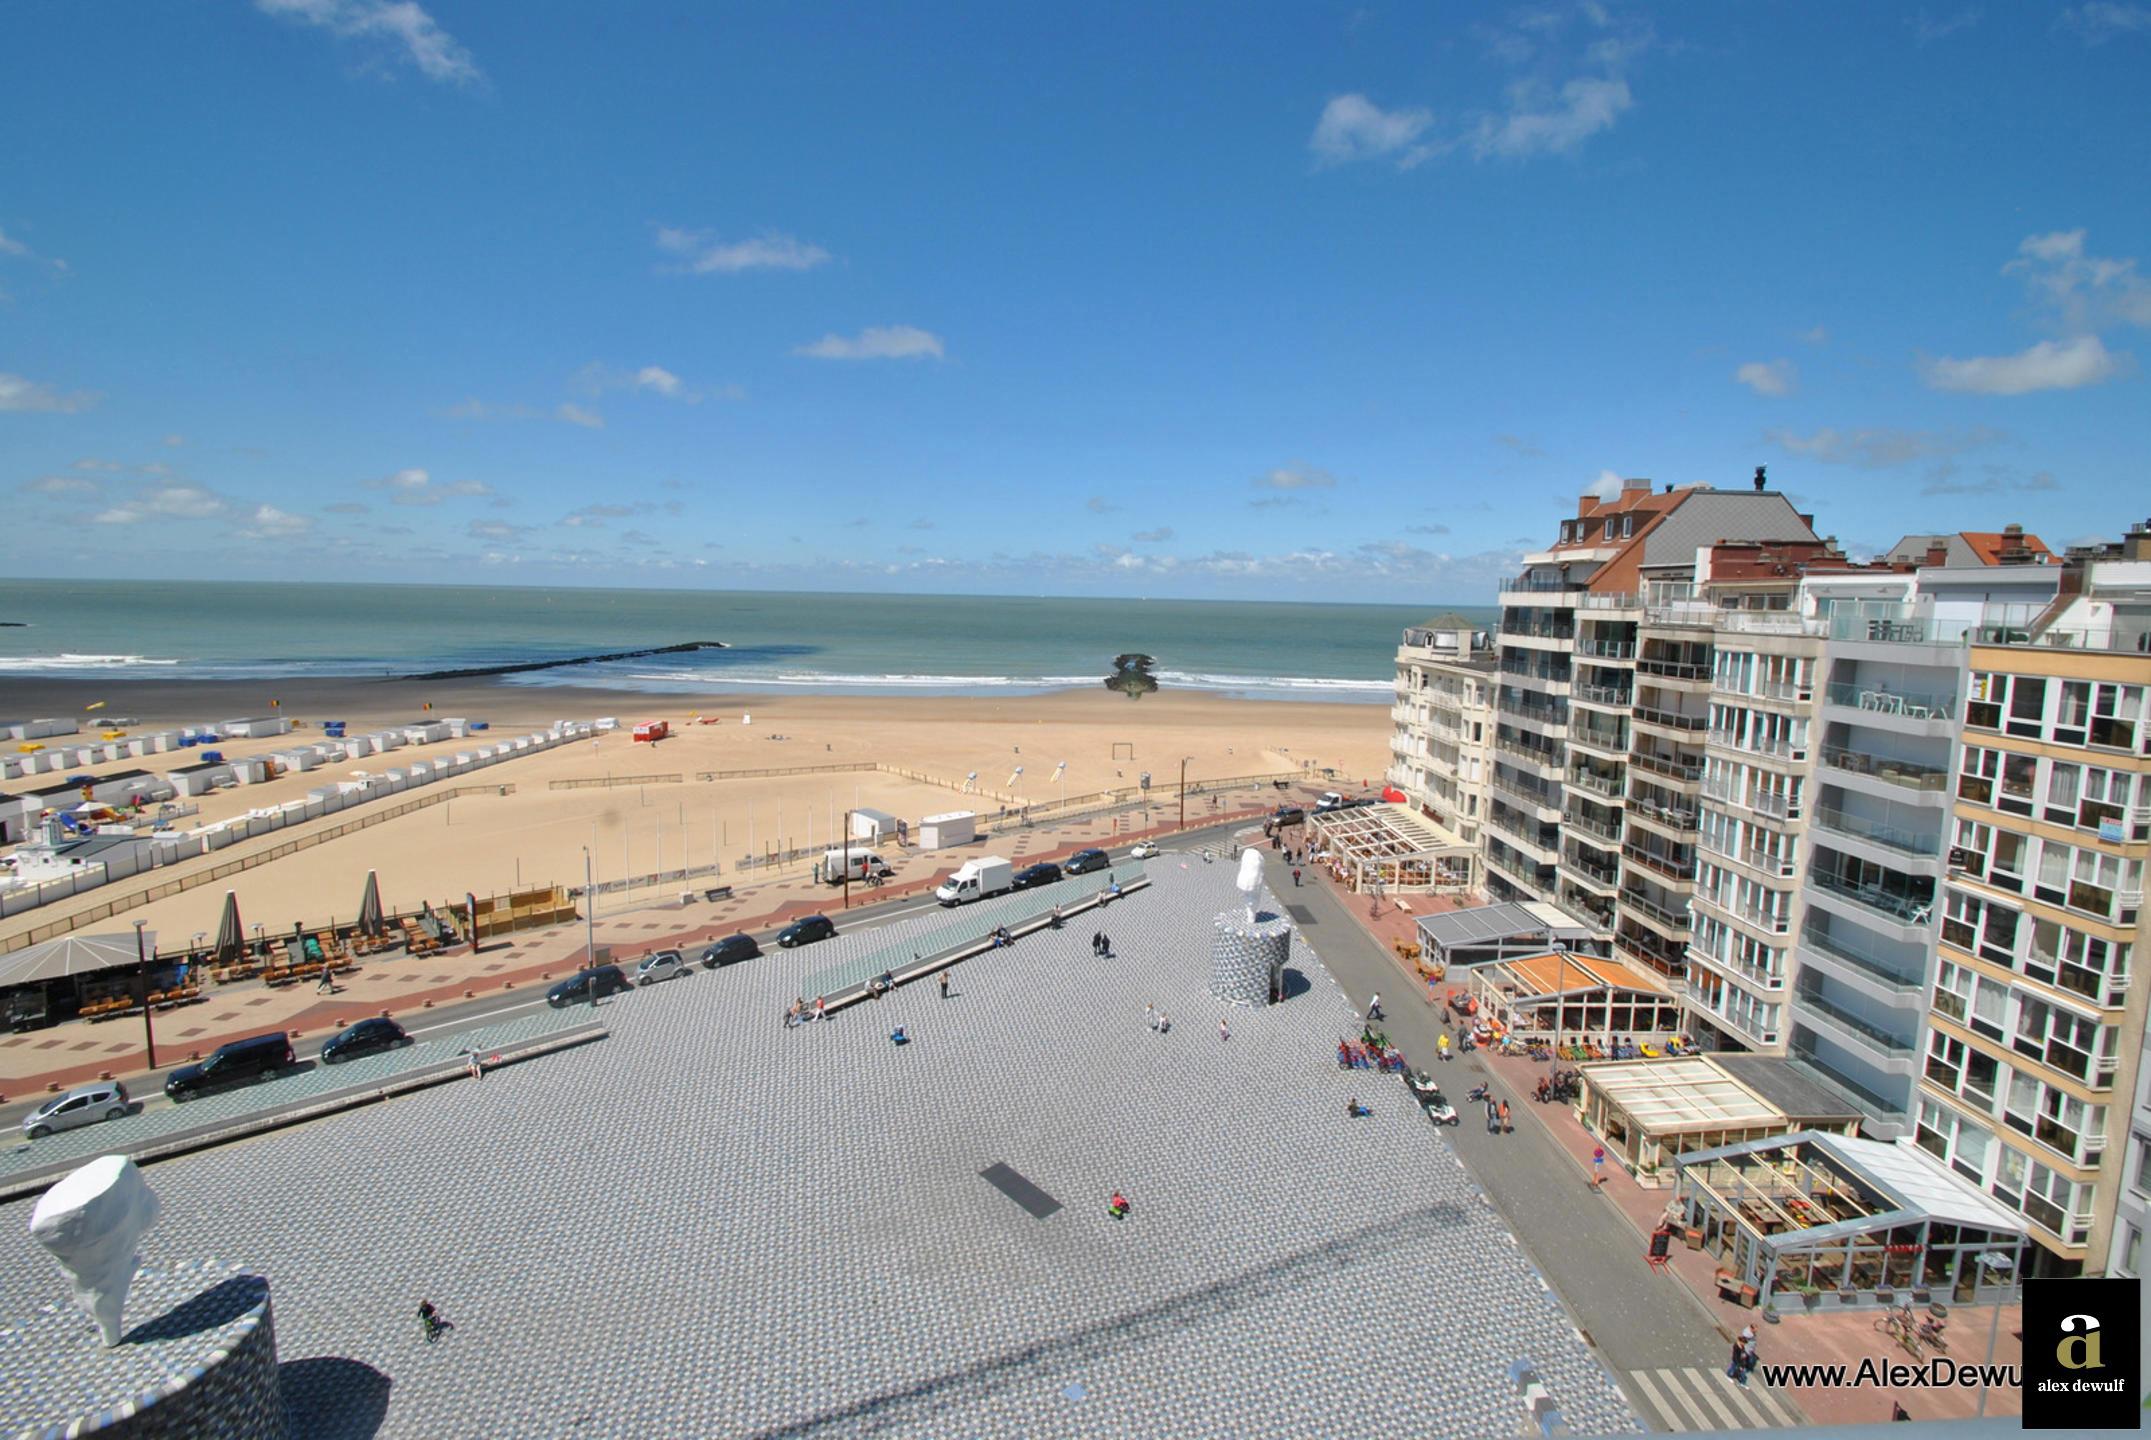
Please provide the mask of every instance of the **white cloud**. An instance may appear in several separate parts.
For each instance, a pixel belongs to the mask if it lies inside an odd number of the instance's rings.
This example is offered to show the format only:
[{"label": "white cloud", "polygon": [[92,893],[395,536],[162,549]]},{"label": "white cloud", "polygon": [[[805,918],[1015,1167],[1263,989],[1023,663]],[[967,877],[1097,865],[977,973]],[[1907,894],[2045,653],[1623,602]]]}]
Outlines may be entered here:
[{"label": "white cloud", "polygon": [[1573,78],[1555,90],[1540,81],[1520,81],[1509,87],[1507,108],[1501,115],[1482,117],[1471,136],[1472,151],[1480,158],[1522,158],[1541,153],[1566,154],[1600,131],[1609,130],[1634,103],[1628,82],[1616,76]]},{"label": "white cloud", "polygon": [[4,229],[0,229],[0,255],[16,258],[28,258],[32,252],[26,244],[10,237]]},{"label": "white cloud", "polygon": [[2020,243],[2018,256],[2004,266],[2004,273],[2022,274],[2035,297],[2048,309],[2057,324],[2071,333],[2102,329],[2117,324],[2151,328],[2151,281],[2138,273],[2136,259],[2086,255],[2084,245],[2086,231],[2079,229],[2030,236]]},{"label": "white cloud", "polygon": [[1408,169],[1424,161],[1434,151],[1418,141],[1434,120],[1431,112],[1423,108],[1403,108],[1385,111],[1361,93],[1339,95],[1327,102],[1307,144],[1322,165],[1333,165],[1362,160],[1392,157],[1400,169]]},{"label": "white cloud", "polygon": [[1160,527],[1153,529],[1135,532],[1130,538],[1133,543],[1161,543],[1173,539],[1175,533],[1171,527]]},{"label": "white cloud", "polygon": [[183,434],[172,433],[164,436],[161,443],[167,447],[176,448],[184,446],[186,438]]},{"label": "white cloud", "polygon": [[772,230],[749,239],[727,243],[713,240],[708,232],[660,226],[655,235],[659,249],[684,258],[674,270],[691,274],[734,273],[762,269],[801,271],[819,267],[832,257],[824,248]]},{"label": "white cloud", "polygon": [[1869,469],[1890,468],[1925,459],[1944,459],[2006,440],[2006,432],[1982,426],[1964,432],[1925,432],[1886,427],[1865,427],[1847,430],[1826,427],[1804,437],[1782,429],[1767,431],[1764,438],[1790,452],[1827,464],[1846,464]]},{"label": "white cloud", "polygon": [[361,482],[365,489],[387,492],[393,504],[408,506],[434,506],[451,497],[489,496],[493,493],[491,487],[481,481],[465,480],[443,485],[435,484],[427,470],[412,468],[397,471],[387,476]]},{"label": "white cloud", "polygon": [[1256,477],[1253,482],[1256,487],[1276,491],[1290,491],[1334,488],[1338,483],[1335,476],[1325,470],[1298,461],[1284,466],[1274,468]]},{"label": "white cloud", "polygon": [[2074,389],[2099,384],[2122,372],[2127,357],[2109,352],[2097,335],[2085,334],[2063,341],[2041,341],[2016,354],[1968,358],[1936,357],[1923,361],[1921,368],[1926,383],[1933,389],[1996,395],[2016,395],[2041,391]]},{"label": "white cloud", "polygon": [[120,472],[127,468],[123,463],[94,457],[83,457],[72,462],[72,468],[83,471],[104,472]]},{"label": "white cloud", "polygon": [[1619,499],[1624,490],[1624,479],[1617,471],[1602,468],[1587,490],[1602,502],[1611,502]]},{"label": "white cloud", "polygon": [[556,417],[564,422],[587,428],[604,428],[605,422],[602,416],[589,408],[569,402],[563,402],[555,412]]},{"label": "white cloud", "polygon": [[1935,17],[1922,10],[1909,21],[1916,40],[1922,46],[1933,43],[1976,25],[1981,18],[1981,11],[1976,8],[1965,8],[1945,17]]},{"label": "white cloud", "polygon": [[428,78],[442,83],[481,84],[485,78],[467,49],[446,31],[414,0],[254,0],[258,11],[324,29],[341,38],[356,38],[382,42]]},{"label": "white cloud", "polygon": [[1781,358],[1765,362],[1759,361],[1744,363],[1737,368],[1733,378],[1761,396],[1780,397],[1791,394],[1797,386],[1797,372],[1791,361]]},{"label": "white cloud", "polygon": [[857,337],[847,338],[832,333],[815,342],[795,348],[793,354],[815,358],[845,360],[945,358],[943,339],[930,332],[910,326],[866,327]]},{"label": "white cloud", "polygon": [[50,495],[95,494],[99,491],[98,482],[77,476],[47,475],[24,483],[20,488],[23,492]]},{"label": "white cloud", "polygon": [[155,514],[177,518],[209,518],[226,512],[230,503],[222,497],[202,487],[182,484],[150,487],[139,495],[133,505]]},{"label": "white cloud", "polygon": [[[634,370],[616,369],[594,360],[577,372],[572,381],[573,387],[586,396],[594,397],[615,391],[652,394],[690,404],[697,404],[705,397],[702,391],[689,387],[679,375],[660,365],[648,364]],[[737,387],[725,387],[719,393],[732,397],[738,394]]]},{"label": "white cloud", "polygon": [[89,392],[60,392],[47,385],[32,381],[20,375],[0,371],[0,412],[76,413],[95,404],[97,397]]},{"label": "white cloud", "polygon": [[131,506],[122,505],[105,510],[92,516],[92,523],[109,525],[132,524],[146,518],[143,512]]},{"label": "white cloud", "polygon": [[642,367],[636,374],[635,383],[638,388],[650,390],[667,397],[676,398],[683,396],[682,384],[679,377],[659,366],[650,365]]},{"label": "white cloud", "polygon": [[2058,23],[2074,32],[2088,46],[2095,46],[2122,36],[2151,34],[2151,7],[2135,4],[2113,3],[2109,0],[2094,0],[2094,2],[2071,7],[2062,13]]},{"label": "white cloud", "polygon": [[255,506],[233,533],[236,538],[251,540],[287,539],[304,534],[313,529],[313,517],[294,514],[265,503]]},{"label": "white cloud", "polygon": [[1826,325],[1818,323],[1812,327],[1798,333],[1797,338],[1809,344],[1819,346],[1827,343],[1829,339],[1829,332]]}]

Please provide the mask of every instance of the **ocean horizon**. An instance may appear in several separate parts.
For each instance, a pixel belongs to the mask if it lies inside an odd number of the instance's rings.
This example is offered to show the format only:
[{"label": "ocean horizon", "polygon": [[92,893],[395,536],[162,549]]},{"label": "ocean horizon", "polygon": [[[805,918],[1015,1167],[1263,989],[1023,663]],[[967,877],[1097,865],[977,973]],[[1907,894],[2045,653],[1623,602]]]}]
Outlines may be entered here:
[{"label": "ocean horizon", "polygon": [[569,665],[500,677],[505,684],[675,693],[713,690],[813,694],[1020,694],[1100,685],[1121,653],[1149,654],[1162,689],[1279,699],[1373,702],[1390,693],[1400,630],[1450,609],[1491,628],[1497,612],[1488,606],[1414,606],[1213,600],[500,587],[455,585],[103,580],[0,580],[0,660],[0,694],[8,677],[188,680],[366,677],[557,661],[577,656],[715,641],[727,648]]}]

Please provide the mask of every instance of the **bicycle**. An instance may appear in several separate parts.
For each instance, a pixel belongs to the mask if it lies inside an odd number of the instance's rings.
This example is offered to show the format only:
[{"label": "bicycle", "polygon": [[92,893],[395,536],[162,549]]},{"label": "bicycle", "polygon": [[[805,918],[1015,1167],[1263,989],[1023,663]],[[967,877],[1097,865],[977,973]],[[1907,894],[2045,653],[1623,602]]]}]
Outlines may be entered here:
[{"label": "bicycle", "polygon": [[1902,1307],[1892,1310],[1876,1321],[1874,1327],[1878,1333],[1888,1335],[1905,1349],[1914,1361],[1920,1360],[1923,1356],[1919,1331],[1912,1320],[1909,1307]]}]

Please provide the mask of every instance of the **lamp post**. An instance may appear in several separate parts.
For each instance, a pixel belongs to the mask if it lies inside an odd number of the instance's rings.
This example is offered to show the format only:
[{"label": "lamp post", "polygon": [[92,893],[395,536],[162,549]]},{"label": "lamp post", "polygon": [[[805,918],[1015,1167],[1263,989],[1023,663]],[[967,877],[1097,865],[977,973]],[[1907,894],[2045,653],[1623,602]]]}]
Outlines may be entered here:
[{"label": "lamp post", "polygon": [[[595,898],[593,881],[591,853],[587,845],[584,849],[586,876],[585,895],[587,968],[594,968],[597,963],[594,936],[594,918]],[[598,987],[594,974],[589,983],[590,1001],[593,1011],[598,1005]]]},{"label": "lamp post", "polygon": [[1179,804],[1179,828],[1185,830],[1186,775],[1187,767],[1190,757],[1183,757],[1180,763]]},{"label": "lamp post", "polygon": [[136,919],[134,923],[137,944],[138,966],[138,993],[142,1003],[148,1068],[154,1070],[156,1066],[153,1028],[147,986],[147,961],[144,951],[144,920]]},{"label": "lamp post", "polygon": [[852,809],[846,808],[844,819],[844,826],[838,852],[843,870],[843,885],[842,908],[848,910],[849,898],[849,847],[852,825]]}]

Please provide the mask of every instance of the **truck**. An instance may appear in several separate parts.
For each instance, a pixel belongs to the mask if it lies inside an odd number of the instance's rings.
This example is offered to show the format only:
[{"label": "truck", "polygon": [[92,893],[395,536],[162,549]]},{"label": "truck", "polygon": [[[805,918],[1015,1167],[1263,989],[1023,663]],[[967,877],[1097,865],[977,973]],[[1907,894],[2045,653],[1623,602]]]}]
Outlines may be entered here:
[{"label": "truck", "polygon": [[847,879],[852,883],[862,883],[874,876],[886,877],[892,873],[892,868],[882,856],[871,850],[855,848],[844,850],[832,848],[824,852],[818,871],[824,881],[831,885],[844,884]]},{"label": "truck", "polygon": [[1000,857],[986,856],[964,862],[935,892],[936,898],[944,908],[967,903],[1010,891],[1013,886],[1014,867],[1009,860]]}]

